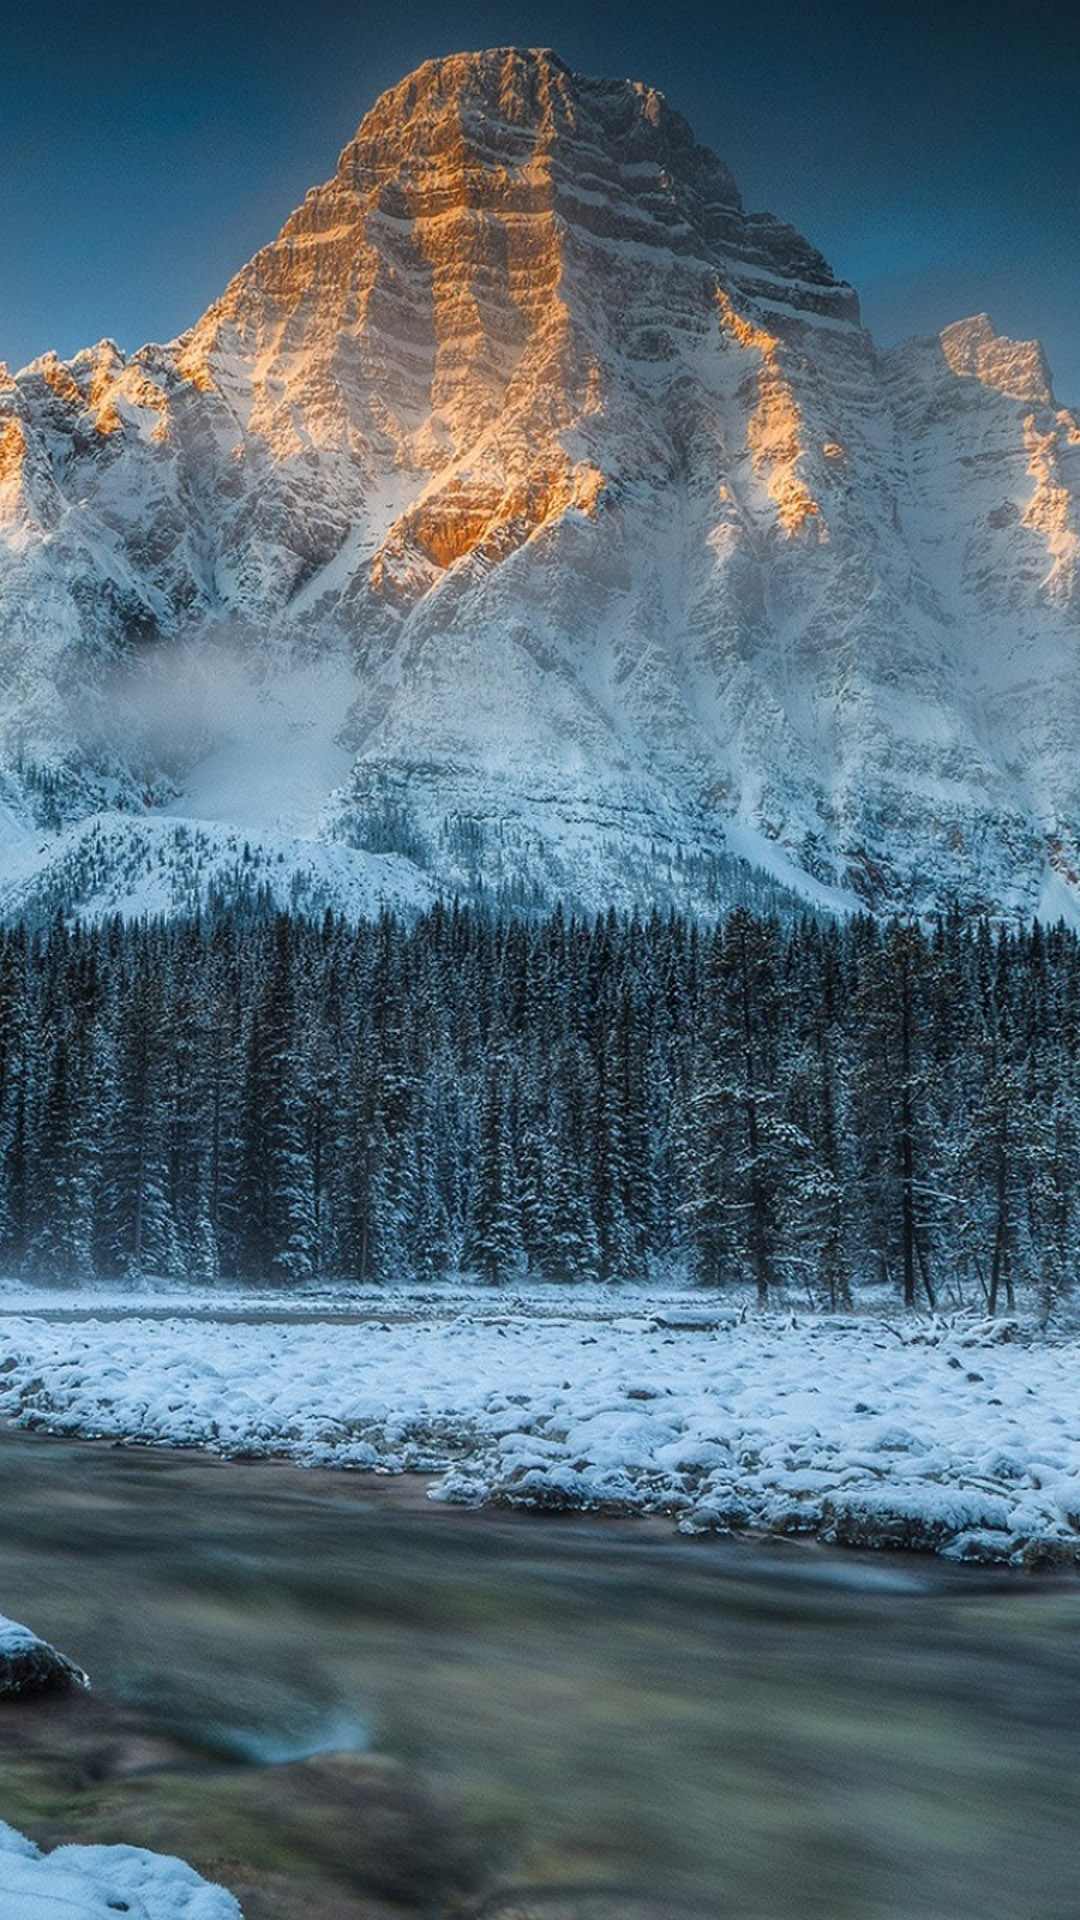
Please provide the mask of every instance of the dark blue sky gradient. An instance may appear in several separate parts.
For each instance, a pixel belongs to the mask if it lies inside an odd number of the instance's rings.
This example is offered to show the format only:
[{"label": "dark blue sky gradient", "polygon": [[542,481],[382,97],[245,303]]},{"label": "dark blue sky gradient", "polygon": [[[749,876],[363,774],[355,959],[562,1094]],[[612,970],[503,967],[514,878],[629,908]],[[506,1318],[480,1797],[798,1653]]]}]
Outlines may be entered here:
[{"label": "dark blue sky gradient", "polygon": [[1080,28],[1061,4],[913,4],[884,15],[876,2],[719,5],[700,0],[492,3],[476,0],[397,0],[397,5],[342,4],[342,0],[183,0],[169,12],[108,0],[90,5],[59,1],[28,12],[0,48],[0,357],[16,367],[51,346],[65,354],[109,334],[127,348],[175,335],[194,321],[245,259],[273,235],[305,190],[331,173],[339,150],[378,94],[426,57],[467,47],[549,44],[584,73],[632,76],[658,85],[735,171],[747,204],[791,219],[859,290],[867,323],[883,344],[985,308],[1002,332],[1044,340],[1062,401],[1080,405]]}]

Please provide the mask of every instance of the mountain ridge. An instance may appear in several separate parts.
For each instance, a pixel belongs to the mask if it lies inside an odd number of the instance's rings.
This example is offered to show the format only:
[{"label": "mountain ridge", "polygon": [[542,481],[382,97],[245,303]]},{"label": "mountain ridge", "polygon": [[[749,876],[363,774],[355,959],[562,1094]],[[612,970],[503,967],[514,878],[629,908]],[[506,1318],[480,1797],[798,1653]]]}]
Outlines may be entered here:
[{"label": "mountain ridge", "polygon": [[454,890],[526,905],[670,902],[710,912],[736,891],[748,855],[815,904],[923,911],[951,897],[973,911],[1074,913],[1080,797],[1070,749],[1079,716],[1080,419],[1057,405],[1041,348],[1000,338],[985,315],[880,354],[861,326],[856,298],[809,243],[773,217],[745,212],[732,175],[658,93],[637,83],[582,80],[548,50],[501,49],[429,62],[379,99],[336,165],[190,330],[128,357],[107,341],[64,362],[49,354],[0,383],[0,800],[9,812],[0,899],[29,912],[81,835],[122,841],[116,881],[83,898],[139,905],[122,878],[143,817],[155,846],[197,821],[256,839],[262,869],[329,865],[328,898],[353,857],[356,902],[408,905]]}]

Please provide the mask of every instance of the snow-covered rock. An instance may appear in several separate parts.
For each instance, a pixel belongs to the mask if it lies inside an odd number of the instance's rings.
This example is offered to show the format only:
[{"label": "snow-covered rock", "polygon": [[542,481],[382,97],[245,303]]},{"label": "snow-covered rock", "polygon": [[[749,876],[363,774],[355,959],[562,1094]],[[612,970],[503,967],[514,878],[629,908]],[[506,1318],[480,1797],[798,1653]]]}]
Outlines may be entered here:
[{"label": "snow-covered rock", "polygon": [[65,1656],[24,1626],[4,1616],[0,1616],[0,1698],[23,1697],[38,1693],[67,1691],[75,1687],[89,1687],[88,1675]]},{"label": "snow-covered rock", "polygon": [[[246,837],[252,858],[289,870],[327,858],[349,901],[414,905],[440,891],[479,891],[510,903],[672,900],[700,909],[731,896],[747,858],[820,903],[929,904],[947,894],[996,909],[1074,913],[1080,864],[1080,766],[1072,747],[1080,717],[1080,417],[1059,406],[1039,347],[999,339],[985,315],[881,356],[860,324],[856,298],[805,240],[770,216],[745,211],[731,175],[657,92],[634,83],[582,80],[549,52],[502,50],[429,62],[379,101],[322,185],[181,340],[126,356],[107,341],[63,363],[48,355],[0,386],[0,803],[0,899],[48,898],[72,823],[96,817],[172,858],[161,820],[197,820]],[[112,880],[74,901],[140,903],[119,861]],[[389,884],[371,861],[400,860]]]}]

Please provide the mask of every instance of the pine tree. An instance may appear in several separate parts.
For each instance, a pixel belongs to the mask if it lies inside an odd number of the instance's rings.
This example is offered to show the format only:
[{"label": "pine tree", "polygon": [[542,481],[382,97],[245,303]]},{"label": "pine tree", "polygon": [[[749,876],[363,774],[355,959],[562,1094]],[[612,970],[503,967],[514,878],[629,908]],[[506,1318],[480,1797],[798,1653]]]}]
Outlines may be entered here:
[{"label": "pine tree", "polygon": [[467,1266],[492,1285],[507,1281],[522,1267],[524,1252],[518,1172],[514,1148],[513,1083],[502,1044],[495,1047],[488,1062],[483,1092],[468,1208],[464,1258]]}]

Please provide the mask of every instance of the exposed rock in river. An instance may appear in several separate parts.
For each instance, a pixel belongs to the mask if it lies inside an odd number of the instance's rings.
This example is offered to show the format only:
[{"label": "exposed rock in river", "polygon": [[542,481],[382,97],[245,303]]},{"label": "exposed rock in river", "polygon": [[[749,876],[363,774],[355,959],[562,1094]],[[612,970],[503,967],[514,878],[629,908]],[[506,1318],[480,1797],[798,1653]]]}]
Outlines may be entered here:
[{"label": "exposed rock in river", "polygon": [[77,1687],[88,1688],[90,1684],[87,1674],[64,1655],[24,1626],[0,1615],[0,1698],[20,1698],[35,1694],[65,1692]]}]

